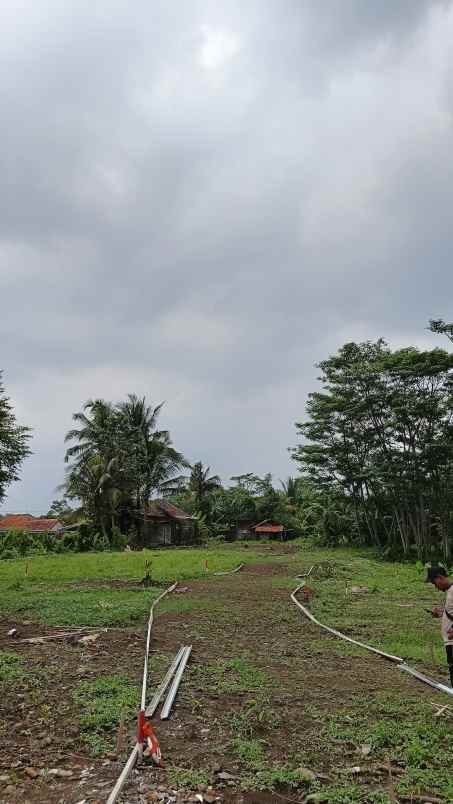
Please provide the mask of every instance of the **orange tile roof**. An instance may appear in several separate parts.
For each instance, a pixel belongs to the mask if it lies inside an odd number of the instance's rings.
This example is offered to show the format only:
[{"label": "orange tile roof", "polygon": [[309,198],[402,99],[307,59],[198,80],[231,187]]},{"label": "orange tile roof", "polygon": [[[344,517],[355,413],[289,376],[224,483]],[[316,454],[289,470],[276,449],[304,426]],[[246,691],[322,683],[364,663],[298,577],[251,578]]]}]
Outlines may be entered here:
[{"label": "orange tile roof", "polygon": [[29,515],[21,515],[8,515],[0,519],[0,531],[15,530],[19,530],[29,532],[48,532],[53,530],[56,526],[61,525],[58,519],[50,518],[40,518]]}]

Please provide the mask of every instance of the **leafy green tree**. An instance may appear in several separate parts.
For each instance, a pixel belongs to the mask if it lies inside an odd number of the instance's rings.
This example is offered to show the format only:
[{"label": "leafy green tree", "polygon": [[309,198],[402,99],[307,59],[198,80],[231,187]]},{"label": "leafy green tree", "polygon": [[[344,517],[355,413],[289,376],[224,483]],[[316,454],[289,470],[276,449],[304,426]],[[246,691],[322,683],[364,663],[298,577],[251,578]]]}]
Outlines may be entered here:
[{"label": "leafy green tree", "polygon": [[31,454],[28,444],[31,434],[31,429],[18,424],[10,400],[6,395],[2,380],[2,373],[0,370],[0,503],[5,499],[7,487],[14,481],[18,481],[20,467],[27,456]]},{"label": "leafy green tree", "polygon": [[289,502],[295,505],[301,504],[302,499],[302,484],[303,486],[302,478],[298,477],[295,478],[290,476],[286,481],[280,481],[283,490]]},{"label": "leafy green tree", "polygon": [[227,489],[220,489],[213,494],[212,501],[212,511],[211,515],[213,520],[219,529],[230,530],[237,528],[240,523],[245,522],[255,522],[257,518],[256,505],[255,499],[243,486],[237,486]]},{"label": "leafy green tree", "polygon": [[243,489],[253,496],[257,496],[267,493],[272,487],[272,475],[269,473],[262,478],[253,473],[246,473],[241,475],[233,476],[230,478],[238,487]]},{"label": "leafy green tree", "polygon": [[447,557],[451,543],[451,527],[448,501],[452,492],[453,431],[451,422],[453,407],[453,356],[440,349],[423,352],[413,348],[391,351],[383,340],[374,343],[346,344],[337,354],[321,363],[323,390],[310,395],[307,405],[307,421],[295,424],[304,442],[292,452],[306,476],[313,480],[321,490],[338,492],[348,499],[355,516],[355,532],[382,548],[393,549],[398,542],[406,555],[413,549],[421,558],[441,548]]},{"label": "leafy green tree", "polygon": [[437,334],[445,334],[452,343],[453,341],[453,323],[446,323],[441,319],[434,319],[430,321],[430,325],[429,330]]}]

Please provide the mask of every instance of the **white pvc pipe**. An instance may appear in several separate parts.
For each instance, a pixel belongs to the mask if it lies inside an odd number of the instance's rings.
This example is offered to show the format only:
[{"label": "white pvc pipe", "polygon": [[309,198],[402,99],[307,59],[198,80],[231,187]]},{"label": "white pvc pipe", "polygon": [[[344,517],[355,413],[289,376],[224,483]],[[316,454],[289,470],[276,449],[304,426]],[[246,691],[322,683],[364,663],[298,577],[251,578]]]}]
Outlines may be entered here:
[{"label": "white pvc pipe", "polygon": [[[144,665],[140,710],[143,711],[146,705],[146,695],[148,675],[148,665],[152,626],[154,609],[157,605],[165,596],[176,588],[177,583],[175,583],[158,596],[151,606],[148,621],[146,641]],[[142,746],[136,743],[114,787],[107,800],[107,804],[115,804],[129,776],[141,753]]]},{"label": "white pvc pipe", "polygon": [[230,571],[213,573],[214,576],[221,576],[233,574],[238,572],[245,564],[241,563],[239,566],[234,569]]},{"label": "white pvc pipe", "polygon": [[151,606],[148,622],[146,642],[144,665],[142,684],[141,702],[140,709],[144,710],[146,706],[146,694],[147,690],[148,668],[149,655],[151,635],[151,631],[153,623],[154,609],[157,605],[164,597],[175,589],[178,583],[174,583],[174,584],[158,596]]},{"label": "white pvc pipe", "polygon": [[430,678],[416,670],[404,664],[399,665],[400,670],[409,674],[419,680],[436,689],[449,695],[453,695],[453,689],[440,682],[438,682]]},{"label": "white pvc pipe", "polygon": [[441,683],[434,680],[405,664],[403,659],[392,655],[366,644],[353,639],[332,628],[328,627],[317,620],[308,609],[301,604],[295,597],[298,592],[305,585],[299,585],[290,596],[292,600],[306,616],[310,620],[321,628],[332,634],[357,646],[381,656],[396,663],[401,671],[408,673],[419,680],[436,689],[449,695],[453,695],[453,689]]},{"label": "white pvc pipe", "polygon": [[321,628],[336,636],[365,649],[381,656],[389,660],[399,664],[403,663],[403,659],[375,648],[351,638],[336,630],[323,624],[316,619],[309,610],[305,607],[296,599],[296,595],[305,584],[302,584],[297,587],[291,595],[292,600],[310,620]]},{"label": "white pvc pipe", "polygon": [[137,761],[139,752],[138,742],[136,743],[116,783],[107,800],[106,804],[115,804],[126,782],[128,777]]}]

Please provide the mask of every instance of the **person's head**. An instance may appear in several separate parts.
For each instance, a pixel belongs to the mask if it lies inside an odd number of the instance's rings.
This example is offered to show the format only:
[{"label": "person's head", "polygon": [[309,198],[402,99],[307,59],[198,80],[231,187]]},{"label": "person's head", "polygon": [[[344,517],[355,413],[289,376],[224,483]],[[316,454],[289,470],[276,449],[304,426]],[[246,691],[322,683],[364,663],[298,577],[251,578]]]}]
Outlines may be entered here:
[{"label": "person's head", "polygon": [[438,590],[442,591],[446,590],[451,586],[451,582],[444,567],[437,565],[428,568],[427,574],[426,581],[432,583]]}]

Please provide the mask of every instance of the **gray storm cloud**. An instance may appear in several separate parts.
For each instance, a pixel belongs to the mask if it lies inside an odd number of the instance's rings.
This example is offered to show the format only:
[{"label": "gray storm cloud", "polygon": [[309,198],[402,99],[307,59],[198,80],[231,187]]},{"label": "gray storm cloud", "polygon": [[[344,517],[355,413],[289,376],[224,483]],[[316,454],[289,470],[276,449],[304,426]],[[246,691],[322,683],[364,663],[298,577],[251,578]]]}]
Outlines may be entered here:
[{"label": "gray storm cloud", "polygon": [[194,2],[61,2],[40,0],[4,1],[0,10],[1,171],[0,218],[0,367],[21,419],[34,427],[33,454],[24,467],[23,482],[12,487],[4,510],[45,510],[63,476],[63,438],[73,414],[89,396],[118,399],[131,390],[167,404],[163,420],[189,459],[202,459],[225,477],[243,471],[272,471],[277,479],[292,470],[286,449],[295,439],[293,425],[317,379],[314,364],[347,339],[386,336],[394,344],[431,342],[424,329],[429,316],[451,316],[448,305],[453,289],[450,253],[452,214],[453,8],[450,2],[346,0],[230,3]]}]

